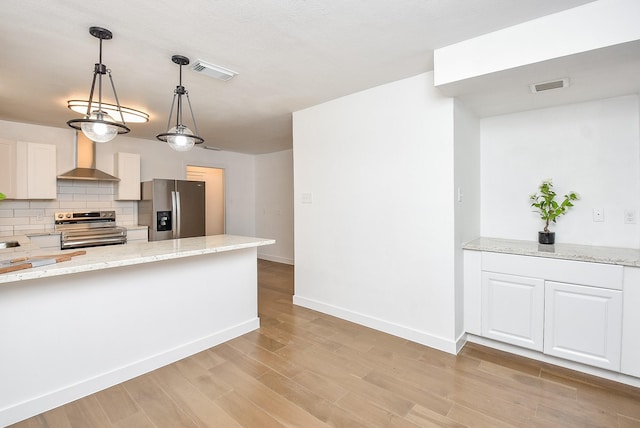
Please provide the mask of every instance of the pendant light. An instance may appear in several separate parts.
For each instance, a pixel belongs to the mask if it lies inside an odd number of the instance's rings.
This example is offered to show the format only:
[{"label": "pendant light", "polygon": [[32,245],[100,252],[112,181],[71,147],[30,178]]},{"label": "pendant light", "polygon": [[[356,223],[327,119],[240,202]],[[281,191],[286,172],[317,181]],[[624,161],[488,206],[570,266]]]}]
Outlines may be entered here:
[{"label": "pendant light", "polygon": [[[182,85],[182,66],[189,64],[189,58],[179,55],[175,55],[171,57],[174,63],[179,65],[179,84],[174,91],[167,127],[167,132],[157,135],[156,138],[161,141],[167,142],[172,149],[178,151],[187,151],[192,149],[194,145],[203,143],[204,139],[198,136],[198,132],[190,101],[188,92]],[[195,135],[182,121],[183,104],[182,95],[186,97],[195,131]],[[176,119],[175,126],[171,127],[174,105],[176,105]]]},{"label": "pendant light", "polygon": [[[80,130],[91,140],[95,142],[100,143],[111,141],[116,135],[130,133],[130,129],[126,126],[113,81],[110,70],[102,63],[102,41],[112,39],[112,34],[109,30],[99,27],[90,27],[89,33],[100,40],[100,46],[99,63],[95,64],[92,83],[89,96],[85,118],[69,120],[67,123],[70,127]],[[102,97],[102,76],[108,74],[116,103],[114,113],[118,113],[120,122],[115,119],[107,112],[107,108],[103,108]],[[93,99],[97,81],[98,99],[96,104]]]}]

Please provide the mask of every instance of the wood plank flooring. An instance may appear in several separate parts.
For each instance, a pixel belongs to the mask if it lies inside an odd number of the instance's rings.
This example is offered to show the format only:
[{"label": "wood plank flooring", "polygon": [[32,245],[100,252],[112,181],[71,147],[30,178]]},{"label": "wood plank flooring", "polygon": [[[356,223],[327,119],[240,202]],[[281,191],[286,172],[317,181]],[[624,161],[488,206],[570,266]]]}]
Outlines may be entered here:
[{"label": "wood plank flooring", "polygon": [[259,295],[260,329],[155,371],[21,422],[13,427],[89,428],[94,427],[172,427],[485,427],[640,427],[640,390],[472,344],[467,345],[457,357],[313,311],[292,305],[293,266],[259,260]]}]

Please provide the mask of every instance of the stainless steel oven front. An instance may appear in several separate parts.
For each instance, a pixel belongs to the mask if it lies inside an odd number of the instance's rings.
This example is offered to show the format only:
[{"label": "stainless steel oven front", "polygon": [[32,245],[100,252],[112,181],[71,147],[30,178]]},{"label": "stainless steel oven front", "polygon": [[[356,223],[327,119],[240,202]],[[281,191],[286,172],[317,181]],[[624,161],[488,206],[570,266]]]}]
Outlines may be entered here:
[{"label": "stainless steel oven front", "polygon": [[59,212],[55,213],[55,230],[61,232],[61,249],[83,248],[108,245],[125,244],[127,241],[127,229],[116,225],[116,216],[115,211],[82,211],[78,212]]}]

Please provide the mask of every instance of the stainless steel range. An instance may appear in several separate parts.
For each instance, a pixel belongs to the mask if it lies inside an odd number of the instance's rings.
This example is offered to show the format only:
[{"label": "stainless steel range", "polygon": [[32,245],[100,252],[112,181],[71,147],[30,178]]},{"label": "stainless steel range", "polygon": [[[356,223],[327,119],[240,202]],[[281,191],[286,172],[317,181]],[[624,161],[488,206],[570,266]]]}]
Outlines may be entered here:
[{"label": "stainless steel range", "polygon": [[61,212],[55,213],[55,230],[61,232],[61,249],[67,249],[122,244],[127,243],[127,228],[116,226],[116,218],[115,211],[84,211],[82,212]]}]

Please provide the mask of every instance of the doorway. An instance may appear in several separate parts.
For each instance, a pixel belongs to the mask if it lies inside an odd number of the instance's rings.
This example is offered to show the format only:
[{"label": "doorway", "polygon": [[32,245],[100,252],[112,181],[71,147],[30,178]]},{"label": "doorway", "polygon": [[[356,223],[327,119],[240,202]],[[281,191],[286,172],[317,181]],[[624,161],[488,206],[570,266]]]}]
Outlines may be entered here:
[{"label": "doorway", "polygon": [[206,207],[206,235],[216,235],[225,233],[225,171],[221,168],[192,166],[187,166],[186,173],[187,180],[205,181]]}]

